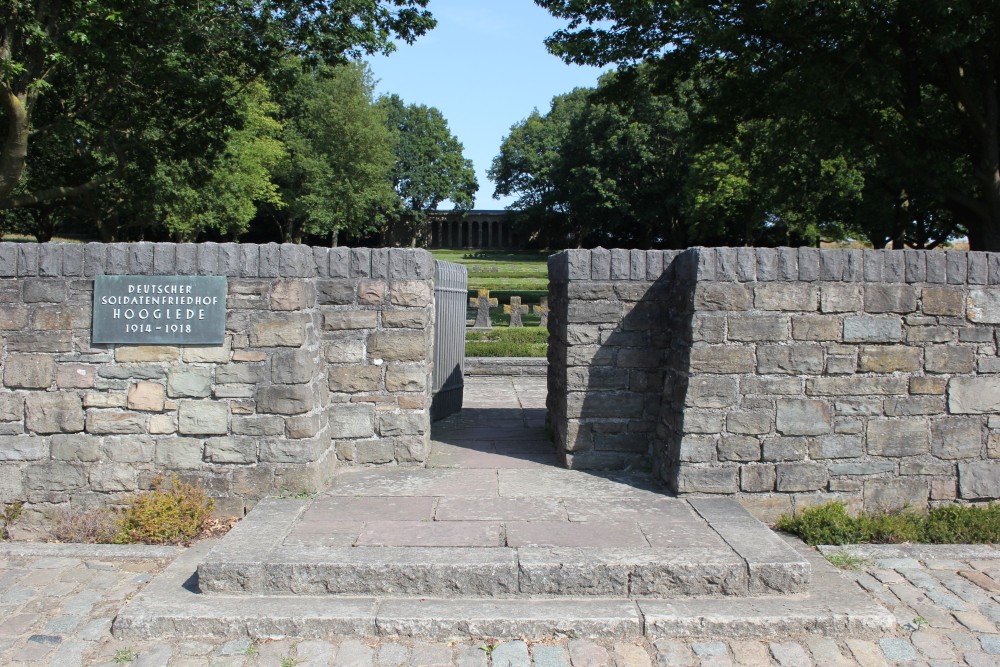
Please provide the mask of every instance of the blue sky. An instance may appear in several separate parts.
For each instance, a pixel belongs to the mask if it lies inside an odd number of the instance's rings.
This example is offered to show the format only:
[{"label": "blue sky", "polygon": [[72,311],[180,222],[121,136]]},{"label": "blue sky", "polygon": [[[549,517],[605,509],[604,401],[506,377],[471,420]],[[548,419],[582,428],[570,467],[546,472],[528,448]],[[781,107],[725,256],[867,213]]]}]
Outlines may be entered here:
[{"label": "blue sky", "polygon": [[377,82],[376,94],[396,93],[406,102],[438,107],[448,121],[450,129],[464,145],[466,157],[473,161],[480,187],[474,207],[481,209],[500,209],[510,203],[510,199],[496,200],[492,198],[494,187],[485,174],[511,126],[529,115],[534,108],[547,112],[552,97],[577,87],[595,85],[601,69],[567,65],[546,51],[543,39],[564,25],[530,0],[430,0],[428,7],[438,21],[437,28],[411,45],[401,44],[392,55],[368,59]]}]

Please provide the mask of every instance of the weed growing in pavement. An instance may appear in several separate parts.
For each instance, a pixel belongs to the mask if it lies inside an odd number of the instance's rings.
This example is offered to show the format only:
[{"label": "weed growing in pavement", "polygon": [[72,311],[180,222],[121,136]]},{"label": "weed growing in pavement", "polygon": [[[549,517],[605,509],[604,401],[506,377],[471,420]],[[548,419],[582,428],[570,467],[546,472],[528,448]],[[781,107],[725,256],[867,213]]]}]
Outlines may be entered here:
[{"label": "weed growing in pavement", "polygon": [[280,664],[281,667],[295,667],[299,662],[297,659],[290,657],[282,657]]},{"label": "weed growing in pavement", "polygon": [[10,539],[10,527],[23,516],[24,508],[24,501],[16,501],[10,503],[4,504],[2,513],[0,513],[0,523],[2,523],[2,527],[0,527],[0,540],[5,540]]},{"label": "weed growing in pavement", "polygon": [[255,642],[250,642],[244,650],[243,655],[249,657],[255,657],[259,655],[259,650]]},{"label": "weed growing in pavement", "polygon": [[867,559],[854,556],[845,552],[838,552],[826,556],[827,561],[839,569],[856,570],[870,563]]},{"label": "weed growing in pavement", "polygon": [[911,510],[877,513],[862,512],[851,517],[843,503],[835,502],[813,507],[792,516],[782,515],[775,525],[777,529],[793,533],[811,545],[825,544],[834,545],[853,543],[929,543],[944,544],[967,543],[1000,543],[1000,503],[995,502],[984,505],[952,505],[936,507],[924,514]]},{"label": "weed growing in pavement", "polygon": [[214,502],[201,485],[182,482],[177,474],[173,474],[169,480],[161,474],[152,482],[153,491],[134,494],[130,497],[122,514],[113,542],[119,544],[176,544],[189,542],[197,537],[209,526]]},{"label": "weed growing in pavement", "polygon": [[132,662],[138,658],[138,653],[132,648],[117,649],[112,659],[115,664],[123,664]]},{"label": "weed growing in pavement", "polygon": [[488,639],[480,649],[485,652],[486,656],[491,656],[499,644],[498,640],[492,639]]}]

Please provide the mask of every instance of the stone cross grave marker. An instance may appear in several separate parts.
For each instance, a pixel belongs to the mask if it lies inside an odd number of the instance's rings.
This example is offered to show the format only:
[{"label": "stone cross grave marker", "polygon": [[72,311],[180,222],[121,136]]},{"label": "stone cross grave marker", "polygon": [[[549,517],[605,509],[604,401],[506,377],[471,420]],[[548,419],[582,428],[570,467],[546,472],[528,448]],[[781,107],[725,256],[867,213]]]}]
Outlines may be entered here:
[{"label": "stone cross grave marker", "polygon": [[533,306],[534,313],[540,316],[540,320],[539,327],[547,327],[547,323],[549,310],[547,297],[542,297],[540,302],[541,303]]},{"label": "stone cross grave marker", "polygon": [[490,292],[486,289],[479,289],[477,298],[470,298],[469,303],[470,307],[477,308],[477,313],[474,328],[492,328],[490,316],[490,309],[496,307],[498,303],[497,299],[489,296]]},{"label": "stone cross grave marker", "polygon": [[510,316],[509,327],[523,327],[521,315],[529,312],[528,305],[521,305],[521,298],[518,296],[510,296],[510,304],[504,306],[504,312]]}]

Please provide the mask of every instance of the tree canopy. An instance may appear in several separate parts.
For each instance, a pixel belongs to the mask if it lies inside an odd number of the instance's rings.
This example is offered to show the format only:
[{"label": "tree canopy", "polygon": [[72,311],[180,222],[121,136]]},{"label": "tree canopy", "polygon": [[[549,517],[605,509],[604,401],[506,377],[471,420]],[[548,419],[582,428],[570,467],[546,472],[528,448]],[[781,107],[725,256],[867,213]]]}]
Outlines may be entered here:
[{"label": "tree canopy", "polygon": [[[312,64],[341,62],[368,53],[391,51],[394,39],[412,41],[435,25],[424,0],[222,0],[210,3],[181,0],[166,2],[119,2],[112,0],[0,0],[0,121],[6,130],[0,152],[0,211],[91,195],[107,184],[129,182],[129,171],[147,178],[166,162],[175,164],[223,151],[241,116],[242,94],[256,82],[271,75],[290,54]],[[41,165],[62,167],[54,173]]]},{"label": "tree canopy", "polygon": [[395,158],[390,177],[398,198],[395,205],[383,210],[383,223],[386,241],[414,245],[427,234],[427,215],[446,200],[451,202],[455,209],[464,210],[471,208],[478,186],[472,162],[464,157],[462,144],[451,132],[443,115],[437,108],[416,104],[406,104],[398,95],[392,94],[379,99],[378,105],[384,112],[387,125],[395,140],[394,154]]},{"label": "tree canopy", "polygon": [[[621,66],[626,77],[643,64],[655,73],[658,90],[672,90],[682,81],[706,81],[701,100],[702,125],[715,131],[715,156],[700,154],[692,176],[724,181],[728,210],[717,201],[694,204],[713,216],[748,205],[745,182],[764,192],[755,174],[798,164],[807,166],[803,178],[820,167],[821,182],[799,179],[798,185],[817,189],[827,208],[822,220],[844,230],[860,226],[875,245],[929,247],[966,233],[973,249],[1000,250],[1000,9],[995,2],[983,0],[908,2],[904,0],[825,2],[794,0],[764,3],[743,1],[721,3],[687,0],[665,3],[630,0],[535,0],[557,17],[569,21],[546,42],[550,50],[570,62]],[[810,204],[796,201],[793,188],[776,188],[768,215],[787,218]]]}]

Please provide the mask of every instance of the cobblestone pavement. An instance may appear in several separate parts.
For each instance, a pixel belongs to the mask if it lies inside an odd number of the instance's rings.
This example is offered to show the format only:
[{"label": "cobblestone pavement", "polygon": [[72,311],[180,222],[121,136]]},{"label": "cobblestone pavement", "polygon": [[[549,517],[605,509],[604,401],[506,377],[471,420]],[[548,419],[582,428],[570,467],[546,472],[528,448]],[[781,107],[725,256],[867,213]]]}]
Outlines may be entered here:
[{"label": "cobblestone pavement", "polygon": [[393,665],[528,666],[769,665],[797,667],[807,665],[964,665],[982,667],[1000,665],[1000,559],[985,559],[971,550],[938,548],[933,558],[900,557],[899,551],[870,549],[860,569],[846,572],[845,585],[859,585],[895,613],[900,625],[895,636],[864,639],[807,637],[778,637],[747,640],[708,638],[623,642],[563,637],[531,642],[486,640],[431,643],[389,639],[337,638],[326,641],[308,640],[260,641],[195,638],[156,643],[119,642],[108,632],[117,609],[168,563],[174,551],[144,547],[0,544],[0,663],[7,665],[276,665],[388,666]]}]

